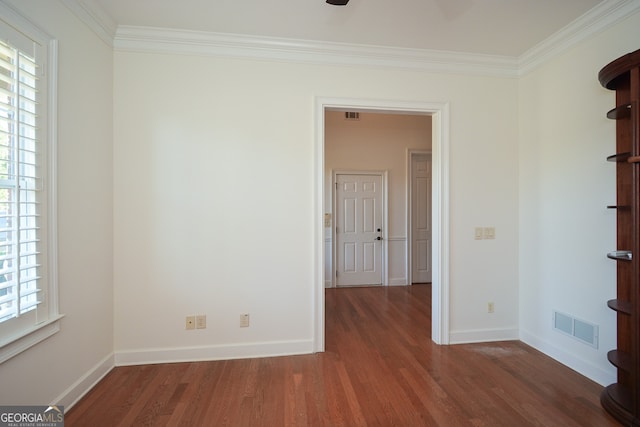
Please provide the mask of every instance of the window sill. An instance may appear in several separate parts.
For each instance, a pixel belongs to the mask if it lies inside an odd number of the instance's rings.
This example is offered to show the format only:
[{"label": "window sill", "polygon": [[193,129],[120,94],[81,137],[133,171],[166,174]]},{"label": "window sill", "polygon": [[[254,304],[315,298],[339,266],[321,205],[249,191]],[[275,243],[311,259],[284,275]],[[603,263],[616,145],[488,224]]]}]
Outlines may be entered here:
[{"label": "window sill", "polygon": [[65,315],[56,315],[47,321],[39,324],[26,331],[19,336],[13,337],[4,342],[0,343],[0,364],[4,362],[46,339],[60,331],[60,321]]}]

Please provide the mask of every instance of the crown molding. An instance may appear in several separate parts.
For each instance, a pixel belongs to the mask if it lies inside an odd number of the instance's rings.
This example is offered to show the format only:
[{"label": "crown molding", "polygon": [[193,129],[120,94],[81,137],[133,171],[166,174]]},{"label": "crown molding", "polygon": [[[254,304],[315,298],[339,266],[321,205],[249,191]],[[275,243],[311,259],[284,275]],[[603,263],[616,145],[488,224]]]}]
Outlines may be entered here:
[{"label": "crown molding", "polygon": [[114,41],[114,50],[124,52],[139,52],[167,54],[189,54],[318,64],[377,67],[436,72],[495,75],[513,77],[517,76],[517,58],[502,56],[473,54],[444,51],[377,46],[268,37],[257,37],[244,35],[176,30],[172,29],[128,26],[119,26]]},{"label": "crown molding", "polygon": [[61,0],[62,3],[69,9],[84,23],[109,46],[113,47],[114,38],[116,37],[117,24],[94,0]]},{"label": "crown molding", "polygon": [[559,55],[580,42],[610,27],[640,10],[640,0],[605,0],[560,30],[520,56],[518,62],[519,76],[525,75],[544,63]]},{"label": "crown molding", "polygon": [[106,43],[117,51],[171,54],[184,54],[331,65],[389,68],[429,72],[516,77],[524,75],[580,42],[608,28],[640,10],[640,2],[636,0],[605,0],[580,17],[520,56],[516,57],[421,49],[416,49],[329,42],[194,31],[150,27],[120,26],[93,0],[60,0]]}]

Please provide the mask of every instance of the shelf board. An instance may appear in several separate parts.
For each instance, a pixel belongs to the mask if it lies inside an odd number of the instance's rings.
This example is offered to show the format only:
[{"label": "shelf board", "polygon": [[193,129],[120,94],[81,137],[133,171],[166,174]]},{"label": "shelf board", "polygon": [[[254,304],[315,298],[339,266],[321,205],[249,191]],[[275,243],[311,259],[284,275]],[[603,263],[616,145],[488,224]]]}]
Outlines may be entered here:
[{"label": "shelf board", "polygon": [[618,368],[627,372],[630,372],[632,367],[631,358],[629,354],[618,350],[612,350],[607,353],[607,357],[610,363]]},{"label": "shelf board", "polygon": [[602,86],[611,90],[621,89],[625,87],[625,83],[628,84],[630,77],[630,70],[640,67],[640,49],[622,56],[611,62],[601,69],[598,75],[598,78]]},{"label": "shelf board", "polygon": [[613,109],[608,112],[607,113],[607,118],[615,120],[627,118],[631,117],[630,116],[631,108],[631,104],[624,104]]},{"label": "shelf board", "polygon": [[617,250],[619,251],[615,251],[607,253],[607,257],[611,259],[618,260],[627,261],[631,261],[632,259],[632,252],[627,250]]},{"label": "shelf board", "polygon": [[631,153],[629,152],[624,152],[622,153],[618,153],[607,157],[607,161],[612,162],[625,162],[631,157]]},{"label": "shelf board", "polygon": [[616,299],[612,299],[607,302],[607,306],[613,310],[617,312],[629,315],[631,315],[633,311],[632,306],[632,305],[629,301],[625,301]]},{"label": "shelf board", "polygon": [[621,420],[631,426],[636,420],[631,412],[632,406],[632,397],[631,392],[628,388],[616,383],[606,387],[601,394],[601,402],[604,408],[616,417],[619,421]]}]

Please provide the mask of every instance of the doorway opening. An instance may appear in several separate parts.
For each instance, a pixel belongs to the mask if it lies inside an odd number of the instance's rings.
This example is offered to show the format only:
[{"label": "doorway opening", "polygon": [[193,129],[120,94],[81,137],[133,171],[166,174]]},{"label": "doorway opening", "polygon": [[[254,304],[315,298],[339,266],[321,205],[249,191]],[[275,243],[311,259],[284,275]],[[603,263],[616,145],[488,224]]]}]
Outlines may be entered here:
[{"label": "doorway opening", "polygon": [[325,197],[325,111],[351,111],[402,114],[421,114],[431,116],[432,122],[432,217],[431,222],[433,249],[431,254],[432,270],[432,340],[438,344],[449,344],[449,272],[448,268],[449,252],[449,231],[448,227],[449,209],[449,183],[448,179],[449,163],[449,108],[447,103],[428,103],[385,100],[380,101],[363,99],[317,98],[315,104],[315,136],[314,169],[315,195],[314,214],[314,320],[314,352],[324,352],[325,316],[325,226],[326,222]]}]

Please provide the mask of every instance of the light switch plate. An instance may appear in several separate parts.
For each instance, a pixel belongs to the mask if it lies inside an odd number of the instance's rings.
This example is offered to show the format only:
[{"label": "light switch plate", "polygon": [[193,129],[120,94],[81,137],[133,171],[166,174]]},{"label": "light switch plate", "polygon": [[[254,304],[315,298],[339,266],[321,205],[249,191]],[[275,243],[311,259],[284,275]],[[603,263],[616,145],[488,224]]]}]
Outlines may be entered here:
[{"label": "light switch plate", "polygon": [[240,327],[249,327],[250,320],[249,320],[250,318],[248,313],[244,313],[240,315]]},{"label": "light switch plate", "polygon": [[206,329],[206,315],[199,315],[195,316],[196,325],[196,329]]},{"label": "light switch plate", "polygon": [[324,216],[324,226],[325,228],[329,228],[331,227],[332,215],[331,213],[325,213]]},{"label": "light switch plate", "polygon": [[495,239],[495,228],[493,227],[484,227],[483,231],[484,239]]}]

